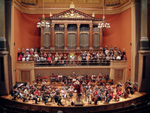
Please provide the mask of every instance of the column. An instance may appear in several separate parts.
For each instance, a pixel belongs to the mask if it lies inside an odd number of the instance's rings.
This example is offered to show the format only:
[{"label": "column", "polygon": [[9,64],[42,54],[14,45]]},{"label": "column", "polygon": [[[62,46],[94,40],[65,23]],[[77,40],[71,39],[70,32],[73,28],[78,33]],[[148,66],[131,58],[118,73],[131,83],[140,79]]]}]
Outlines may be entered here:
[{"label": "column", "polygon": [[77,49],[80,49],[80,24],[77,24]]},{"label": "column", "polygon": [[34,69],[33,69],[31,70],[30,71],[30,83],[32,83],[35,79],[34,73]]},{"label": "column", "polygon": [[127,80],[127,68],[124,68],[123,71],[123,78],[122,83],[125,83]]},{"label": "column", "polygon": [[115,78],[114,74],[115,76],[115,69],[114,68],[110,68],[110,79],[114,79]]},{"label": "column", "polygon": [[[15,60],[11,60],[11,59],[15,59],[14,52],[14,45],[15,47],[14,42],[14,0],[13,1],[12,3],[10,0],[11,4],[10,2],[11,6],[11,13],[10,11],[11,15],[11,20],[10,18],[11,21],[11,35],[9,39],[8,40],[8,41],[10,45],[9,48],[10,46],[10,61],[11,65],[9,65],[12,71],[10,73],[12,72],[13,73],[8,75],[12,76],[12,86],[16,85],[15,84],[15,77],[16,79],[15,74]],[[8,25],[9,26],[10,28],[10,25]]]},{"label": "column", "polygon": [[21,78],[21,70],[18,70],[17,68],[17,82],[21,82],[22,81]]},{"label": "column", "polygon": [[69,24],[65,24],[65,28],[64,35],[64,49],[67,49],[67,25]]},{"label": "column", "polygon": [[41,49],[44,49],[44,27],[41,27]]},{"label": "column", "polygon": [[89,35],[89,49],[93,49],[93,24],[89,24],[90,28]]},{"label": "column", "polygon": [[51,25],[51,49],[55,49],[55,33],[54,28],[55,24],[53,22]]},{"label": "column", "polygon": [[6,46],[6,37],[5,35],[7,30],[8,30],[7,28],[5,32],[5,0],[0,0],[0,85],[3,87],[0,87],[0,95],[4,95],[9,94],[9,83],[8,68],[8,52]]},{"label": "column", "polygon": [[131,74],[130,79],[131,77],[131,82],[137,82],[138,80],[138,63],[137,61],[139,60],[138,51],[140,47],[139,44],[141,36],[140,37],[140,32],[141,28],[140,27],[141,21],[140,17],[141,19],[141,12],[140,14],[141,10],[140,12],[141,8],[141,1],[136,1],[138,0],[134,1],[134,0],[131,3],[131,44],[132,42],[131,49]]},{"label": "column", "polygon": [[149,43],[147,29],[147,23],[148,25],[147,18],[147,0],[141,0],[141,33],[140,46],[140,50],[149,50]]},{"label": "column", "polygon": [[4,0],[0,0],[0,51],[6,51],[6,44],[5,31],[5,6],[4,8],[5,4],[4,2],[6,2]]},{"label": "column", "polygon": [[103,49],[103,29],[101,27],[99,30],[99,41],[100,49]]},{"label": "column", "polygon": [[141,16],[140,14],[141,18],[141,33],[140,46],[140,50],[138,51],[139,55],[138,68],[138,90],[142,92],[148,92],[150,88],[150,75],[149,77],[150,69],[150,64],[149,66],[150,59],[150,55],[148,35],[147,32],[148,34],[147,29],[148,31],[147,27],[148,29],[147,23],[148,25],[147,18],[147,8],[148,0],[141,0]]}]

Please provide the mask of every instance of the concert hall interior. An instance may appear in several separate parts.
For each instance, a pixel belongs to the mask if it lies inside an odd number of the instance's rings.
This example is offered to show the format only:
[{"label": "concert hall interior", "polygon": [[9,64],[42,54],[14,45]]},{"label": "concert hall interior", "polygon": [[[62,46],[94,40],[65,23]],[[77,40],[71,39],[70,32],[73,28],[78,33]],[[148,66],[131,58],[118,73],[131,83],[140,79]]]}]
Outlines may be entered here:
[{"label": "concert hall interior", "polygon": [[99,113],[108,112],[123,113],[130,112],[134,113],[141,112],[146,112],[150,111],[150,56],[150,0],[0,0],[0,111],[3,113],[58,113]]}]

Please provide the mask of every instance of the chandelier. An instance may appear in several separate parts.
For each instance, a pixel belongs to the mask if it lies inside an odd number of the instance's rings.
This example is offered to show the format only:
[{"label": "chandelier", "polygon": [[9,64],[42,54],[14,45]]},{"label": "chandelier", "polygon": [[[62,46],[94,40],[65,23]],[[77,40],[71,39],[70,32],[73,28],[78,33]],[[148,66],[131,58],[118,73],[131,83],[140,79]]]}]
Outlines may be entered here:
[{"label": "chandelier", "polygon": [[44,9],[44,0],[43,1],[43,13],[41,21],[37,23],[37,27],[41,27],[39,28],[44,27],[50,27],[50,22],[49,22],[45,20]]},{"label": "chandelier", "polygon": [[105,0],[103,0],[103,15],[102,22],[98,24],[98,28],[110,28],[110,23],[105,22]]}]

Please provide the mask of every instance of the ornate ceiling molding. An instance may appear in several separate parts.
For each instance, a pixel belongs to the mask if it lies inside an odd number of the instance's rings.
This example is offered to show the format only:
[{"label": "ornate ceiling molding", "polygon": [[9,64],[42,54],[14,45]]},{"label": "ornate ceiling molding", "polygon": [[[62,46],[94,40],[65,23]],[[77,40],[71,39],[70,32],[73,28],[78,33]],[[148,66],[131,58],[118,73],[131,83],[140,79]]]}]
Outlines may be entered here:
[{"label": "ornate ceiling molding", "polygon": [[[83,0],[81,3],[81,0],[73,0],[76,1],[75,4],[75,9],[83,12],[89,14],[94,14],[92,13],[99,14],[103,14],[103,8],[102,4],[103,4],[102,0]],[[70,8],[69,9],[70,4],[70,0],[49,0],[45,0],[44,13],[47,14],[51,14],[49,13],[56,14],[57,14],[63,11],[69,10]],[[22,0],[14,0],[14,6],[23,13],[32,14],[41,14],[43,13],[42,4],[41,6],[42,2],[41,0],[38,0],[35,5],[28,5],[22,4],[20,1]],[[106,16],[108,14],[117,14],[122,12],[130,8],[131,8],[131,2],[135,0],[123,0],[127,2],[125,2],[120,5],[112,6],[106,6],[105,11]],[[64,2],[66,1],[66,3]],[[49,2],[50,1],[52,2]],[[77,3],[78,2],[80,3]]]}]

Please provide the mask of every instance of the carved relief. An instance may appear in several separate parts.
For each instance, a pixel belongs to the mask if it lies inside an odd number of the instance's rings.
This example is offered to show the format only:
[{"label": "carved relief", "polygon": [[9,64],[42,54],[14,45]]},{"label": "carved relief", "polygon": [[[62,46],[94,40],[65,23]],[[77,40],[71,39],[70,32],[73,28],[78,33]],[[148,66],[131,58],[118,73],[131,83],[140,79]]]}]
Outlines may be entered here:
[{"label": "carved relief", "polygon": [[84,16],[79,14],[80,13],[77,13],[72,10],[71,11],[66,13],[67,14],[61,15],[60,14],[59,18],[84,18]]},{"label": "carved relief", "polygon": [[66,11],[58,14],[51,17],[51,19],[91,19],[91,20],[95,18],[87,14],[82,12],[75,9],[70,9]]}]

